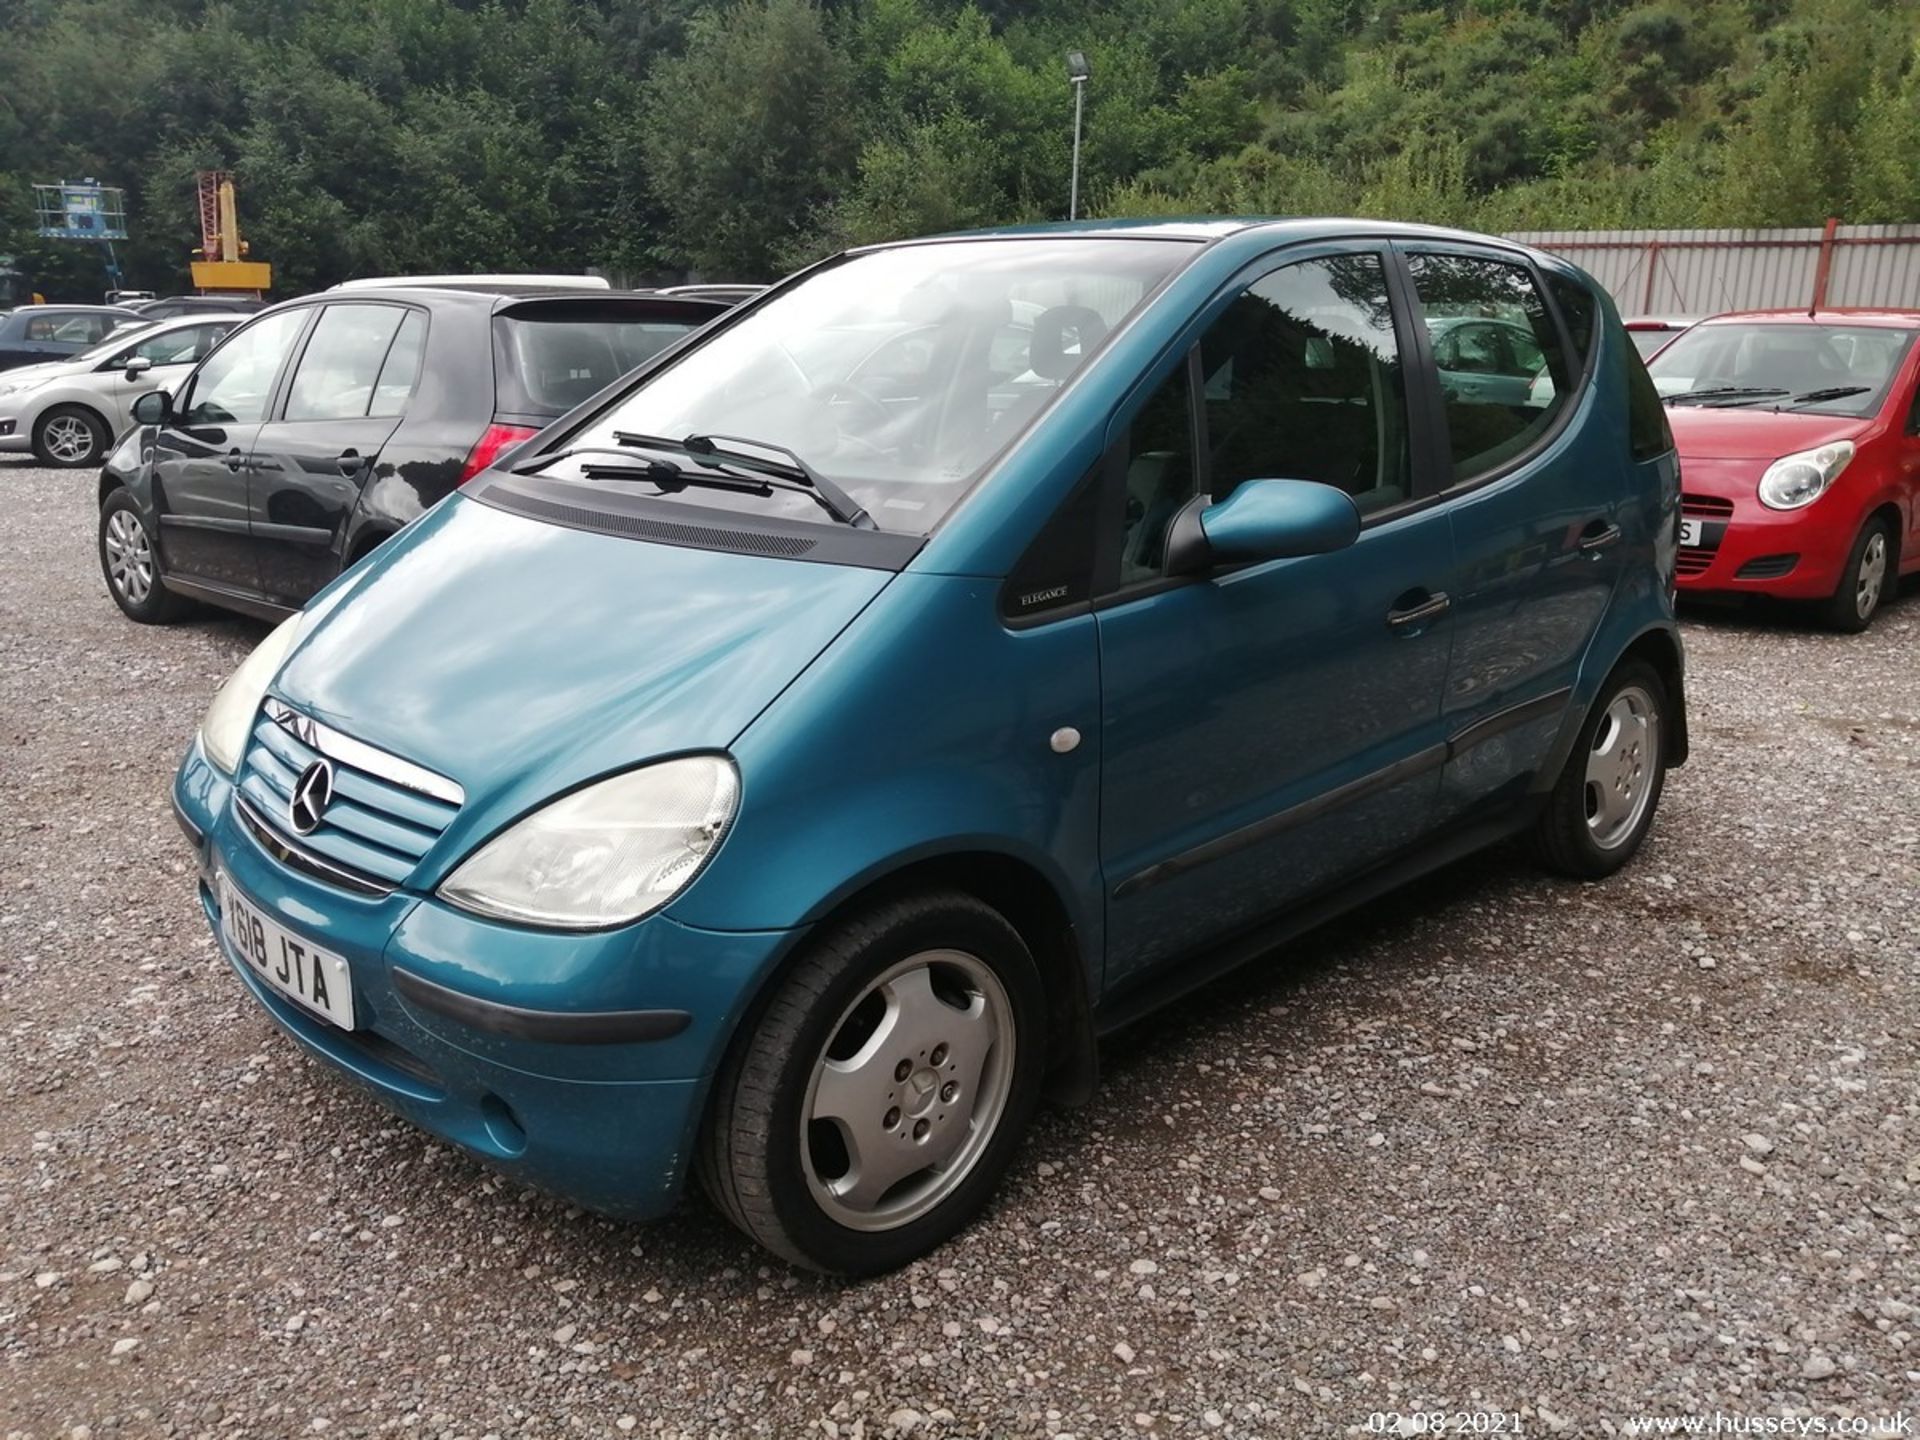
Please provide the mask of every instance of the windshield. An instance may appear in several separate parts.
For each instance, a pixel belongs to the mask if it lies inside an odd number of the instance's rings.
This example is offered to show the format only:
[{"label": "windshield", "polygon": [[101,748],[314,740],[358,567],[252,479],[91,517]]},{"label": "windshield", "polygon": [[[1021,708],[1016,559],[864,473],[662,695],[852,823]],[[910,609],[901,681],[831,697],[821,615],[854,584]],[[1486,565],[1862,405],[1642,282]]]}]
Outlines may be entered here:
[{"label": "windshield", "polygon": [[[984,465],[1037,415],[1106,336],[1194,251],[1187,242],[1158,240],[1010,239],[911,245],[854,256],[807,279],[670,365],[570,439],[574,446],[615,446],[619,435],[742,437],[787,448],[846,490],[885,529],[925,533],[955,504]],[[779,494],[750,501],[756,510],[796,518],[819,518],[805,496]],[[693,503],[749,507],[737,497],[720,503],[714,491],[692,489],[678,493]],[[565,461],[545,473],[574,476],[581,462]]]},{"label": "windshield", "polygon": [[545,304],[521,307],[495,317],[497,408],[512,413],[557,416],[598,392],[711,318],[710,313],[662,316],[642,306]]},{"label": "windshield", "polygon": [[1681,335],[1649,361],[1649,371],[1663,397],[1689,397],[1702,392],[1701,400],[1712,403],[1739,403],[1856,416],[1872,415],[1913,338],[1910,330],[1881,327],[1754,322],[1700,325]]}]

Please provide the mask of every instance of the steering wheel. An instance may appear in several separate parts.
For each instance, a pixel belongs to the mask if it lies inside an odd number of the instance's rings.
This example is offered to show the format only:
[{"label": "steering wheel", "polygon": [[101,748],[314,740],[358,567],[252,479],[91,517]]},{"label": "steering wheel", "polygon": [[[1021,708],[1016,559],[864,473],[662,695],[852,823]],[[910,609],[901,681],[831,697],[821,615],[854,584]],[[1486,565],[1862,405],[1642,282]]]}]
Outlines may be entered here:
[{"label": "steering wheel", "polygon": [[[879,428],[883,429],[894,424],[896,417],[881,401],[859,385],[849,381],[841,381],[818,387],[812,392],[812,397],[820,402],[824,413],[841,400],[851,400],[868,413]],[[864,435],[852,432],[836,423],[836,437],[840,442],[856,444],[877,455],[887,456],[889,452]]]}]

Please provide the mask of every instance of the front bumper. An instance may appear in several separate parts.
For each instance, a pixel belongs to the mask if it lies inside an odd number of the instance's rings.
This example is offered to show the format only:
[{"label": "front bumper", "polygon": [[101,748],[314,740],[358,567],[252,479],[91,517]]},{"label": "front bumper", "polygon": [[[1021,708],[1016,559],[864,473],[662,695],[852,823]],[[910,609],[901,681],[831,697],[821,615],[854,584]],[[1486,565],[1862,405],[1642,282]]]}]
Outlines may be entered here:
[{"label": "front bumper", "polygon": [[31,438],[28,427],[13,417],[0,417],[0,453],[25,453],[31,451]]},{"label": "front bumper", "polygon": [[1760,503],[1755,490],[1764,462],[1683,459],[1682,518],[1702,522],[1704,544],[1679,549],[1675,583],[1681,593],[1762,594],[1788,599],[1815,600],[1832,595],[1839,584],[1857,528],[1857,519],[1840,514],[1847,507],[1843,495],[1832,490],[1802,510],[1777,511]]},{"label": "front bumper", "polygon": [[[200,903],[222,953],[270,1018],[301,1045],[412,1122],[514,1176],[602,1213],[629,1218],[652,1218],[672,1208],[684,1184],[710,1078],[740,1013],[794,933],[695,930],[659,914],[611,933],[563,934],[497,925],[404,889],[378,898],[341,891],[281,864],[257,845],[233,815],[230,784],[193,745],[175,778],[173,808],[198,858]],[[230,949],[220,925],[214,867],[290,929],[344,958],[352,975],[356,1029],[343,1031],[276,992]]]}]

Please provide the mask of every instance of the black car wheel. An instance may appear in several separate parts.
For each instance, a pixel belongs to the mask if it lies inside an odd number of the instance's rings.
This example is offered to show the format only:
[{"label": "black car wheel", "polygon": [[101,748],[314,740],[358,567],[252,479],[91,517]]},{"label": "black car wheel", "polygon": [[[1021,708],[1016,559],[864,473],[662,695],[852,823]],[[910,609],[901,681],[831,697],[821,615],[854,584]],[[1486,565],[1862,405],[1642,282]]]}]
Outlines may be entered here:
[{"label": "black car wheel", "polygon": [[1615,669],[1591,709],[1537,825],[1536,839],[1549,866],[1575,878],[1596,879],[1612,874],[1634,856],[1651,827],[1664,784],[1666,765],[1666,722],[1669,700],[1664,682],[1652,665],[1632,659]]},{"label": "black car wheel", "polygon": [[1893,529],[1884,518],[1874,518],[1864,526],[1852,548],[1837,589],[1822,607],[1822,618],[1829,627],[1843,633],[1860,633],[1868,628],[1878,610],[1898,584],[1899,556]]},{"label": "black car wheel", "polygon": [[1044,995],[1036,966],[1020,936],[999,913],[964,893],[934,892],[894,900],[834,926],[810,947],[739,1040],[718,1078],[698,1161],[703,1185],[724,1212],[747,1234],[794,1264],[829,1273],[863,1275],[891,1270],[934,1248],[960,1230],[992,1195],[1033,1113],[1043,1070]]},{"label": "black car wheel", "polygon": [[94,412],[79,406],[58,406],[49,410],[36,421],[31,434],[31,444],[36,457],[45,465],[60,468],[78,468],[100,463],[111,441],[104,419]]},{"label": "black car wheel", "polygon": [[157,550],[132,496],[123,489],[115,489],[101,506],[98,540],[100,560],[108,588],[119,608],[131,619],[148,625],[174,622],[192,608],[188,601],[164,588]]}]

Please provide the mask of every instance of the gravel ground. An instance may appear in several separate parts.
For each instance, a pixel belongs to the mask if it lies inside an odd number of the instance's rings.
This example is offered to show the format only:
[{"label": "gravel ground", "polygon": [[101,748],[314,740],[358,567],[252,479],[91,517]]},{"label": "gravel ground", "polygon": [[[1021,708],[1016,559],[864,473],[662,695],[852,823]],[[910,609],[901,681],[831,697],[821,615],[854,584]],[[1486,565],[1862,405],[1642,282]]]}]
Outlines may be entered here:
[{"label": "gravel ground", "polygon": [[296,1052],[248,1002],[205,935],[164,792],[209,693],[263,627],[220,617],[161,631],[128,625],[109,602],[94,559],[92,479],[0,460],[8,539],[0,601],[0,1434],[345,1435],[1303,1436],[1359,1433],[1377,1411],[1517,1411],[1524,1433],[1621,1434],[1638,1413],[1885,1415],[1920,1404],[1920,604],[1911,594],[1862,639],[1741,612],[1690,621],[1695,760],[1672,779],[1650,848],[1624,874],[1591,889],[1544,880],[1511,850],[1467,862],[1210,990],[1104,1050],[1104,1086],[1088,1109],[1043,1117],[992,1214],[928,1262],[860,1286],[833,1285],[768,1263],[700,1203],[651,1228],[608,1224],[502,1180],[403,1125]]}]

